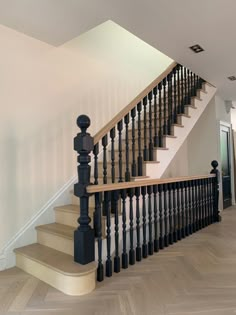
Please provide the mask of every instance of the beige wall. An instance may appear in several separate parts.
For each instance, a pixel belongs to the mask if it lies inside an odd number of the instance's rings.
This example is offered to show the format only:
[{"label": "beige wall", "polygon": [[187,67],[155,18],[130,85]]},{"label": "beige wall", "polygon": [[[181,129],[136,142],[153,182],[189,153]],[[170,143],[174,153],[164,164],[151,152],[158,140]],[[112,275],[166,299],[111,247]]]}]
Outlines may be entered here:
[{"label": "beige wall", "polygon": [[[91,117],[92,123],[90,130],[93,135],[97,131],[110,119],[140,92],[173,61],[112,22],[107,22],[62,46],[56,48],[4,27],[0,26],[1,47],[0,70],[0,163],[1,167],[0,186],[0,213],[2,225],[0,231],[0,252],[17,239],[26,227],[27,222],[49,206],[48,202],[53,199],[57,199],[56,193],[75,175],[76,167],[76,156],[73,151],[72,140],[78,130],[75,125],[76,118],[80,114],[87,114]],[[32,238],[23,237],[21,244],[32,242]],[[68,202],[68,195],[61,201]]]}]

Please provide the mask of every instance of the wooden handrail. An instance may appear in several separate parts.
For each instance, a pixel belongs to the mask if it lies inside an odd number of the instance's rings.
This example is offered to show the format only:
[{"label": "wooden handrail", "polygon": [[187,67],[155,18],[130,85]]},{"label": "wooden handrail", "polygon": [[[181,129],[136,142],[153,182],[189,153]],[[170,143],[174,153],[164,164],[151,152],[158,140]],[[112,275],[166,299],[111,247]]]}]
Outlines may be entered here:
[{"label": "wooden handrail", "polygon": [[124,108],[108,123],[97,133],[95,134],[94,139],[94,144],[96,144],[107,134],[108,134],[111,129],[116,126],[116,124],[126,116],[143,98],[156,86],[170,73],[177,64],[174,60],[163,73],[150,84],[133,100]]},{"label": "wooden handrail", "polygon": [[130,182],[126,182],[110,184],[92,185],[87,186],[86,191],[91,194],[98,192],[104,192],[122,189],[126,189],[140,187],[147,186],[164,184],[168,183],[172,183],[186,181],[201,179],[212,178],[217,176],[215,174],[211,174],[209,175],[204,175],[186,176],[173,178],[153,179],[142,180]]}]

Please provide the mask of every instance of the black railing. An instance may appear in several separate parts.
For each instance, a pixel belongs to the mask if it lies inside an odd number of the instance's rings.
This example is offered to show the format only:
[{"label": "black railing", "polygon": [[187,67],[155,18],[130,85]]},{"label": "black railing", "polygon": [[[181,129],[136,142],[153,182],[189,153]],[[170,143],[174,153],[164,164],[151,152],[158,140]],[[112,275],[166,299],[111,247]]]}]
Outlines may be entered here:
[{"label": "black railing", "polygon": [[[213,178],[218,178],[217,174],[208,180],[212,181],[206,189],[206,182],[201,180],[168,182],[150,185],[131,186],[127,189],[119,189],[113,188],[107,191],[104,185],[104,191],[95,194],[95,202],[94,227],[91,227],[91,219],[89,215],[89,195],[86,188],[91,184],[116,184],[130,181],[132,177],[143,176],[143,161],[152,161],[155,156],[154,151],[165,144],[164,137],[172,134],[172,126],[179,123],[178,117],[185,113],[186,109],[191,103],[191,98],[196,96],[204,81],[189,70],[180,65],[177,65],[135,105],[111,126],[110,130],[105,129],[101,137],[95,141],[87,131],[90,124],[90,119],[84,115],[79,116],[77,123],[81,131],[74,139],[74,148],[78,153],[78,182],[75,186],[74,192],[76,196],[80,198],[80,216],[78,220],[79,226],[74,235],[74,260],[82,264],[87,264],[95,259],[94,247],[95,231],[98,243],[98,280],[103,279],[102,244],[102,238],[106,237],[106,276],[112,276],[112,261],[114,257],[114,271],[119,273],[120,267],[127,268],[128,264],[133,264],[176,241],[207,225],[218,218],[213,210],[218,208],[218,188]],[[100,219],[102,215],[106,216],[106,235],[102,235],[101,225],[104,220]],[[91,179],[90,154],[94,160],[93,175]],[[113,258],[112,245],[114,241],[115,255]],[[122,233],[120,233],[120,220],[122,216]],[[211,204],[213,205],[211,211],[207,207]],[[122,250],[122,259],[120,264],[121,248]],[[213,171],[217,173],[216,166]],[[214,220],[210,217],[214,215]]]},{"label": "black railing", "polygon": [[[124,187],[124,184],[107,185],[89,186],[88,191],[93,192],[95,197],[95,209],[100,209],[105,201],[106,207],[106,217],[107,231],[105,235],[102,235],[102,222],[101,217],[96,222],[97,240],[98,248],[97,252],[98,260],[98,267],[97,280],[101,282],[104,278],[101,270],[105,264],[105,273],[108,277],[112,276],[112,272],[120,272],[120,257],[122,257],[122,262],[121,267],[125,269],[134,264],[186,237],[197,231],[202,229],[215,222],[220,222],[220,217],[218,207],[218,179],[216,165],[215,161],[211,164],[214,168],[211,175],[188,177],[173,179],[153,180],[147,184],[143,181],[130,183],[130,187]],[[111,192],[117,196],[116,200],[121,199],[121,213],[115,212],[115,218],[113,227],[111,230],[111,216],[112,212],[111,199],[107,199],[107,195]],[[107,241],[102,252],[101,248],[102,238],[107,239]],[[120,227],[119,215],[122,219],[122,223]],[[114,249],[114,254],[112,254],[112,246]]]},{"label": "black railing", "polygon": [[[199,176],[171,179],[144,180],[135,182],[123,183],[113,183],[109,185],[90,185],[90,152],[97,152],[93,144],[93,139],[87,131],[91,121],[87,116],[83,115],[76,120],[81,131],[74,140],[74,146],[78,153],[78,165],[79,182],[75,186],[75,195],[80,198],[80,211],[79,226],[74,235],[74,260],[84,265],[95,260],[95,250],[94,245],[96,236],[97,242],[98,270],[97,277],[98,281],[102,281],[104,276],[103,267],[104,256],[106,256],[106,265],[105,276],[110,277],[113,271],[119,273],[120,267],[125,268],[144,258],[197,231],[220,219],[218,207],[219,187],[219,173],[217,169],[218,163],[213,161],[211,175]],[[89,203],[91,192],[95,199],[94,228],[90,226]],[[106,250],[102,250],[103,237],[106,241]],[[105,235],[102,234],[104,221],[106,225]]]},{"label": "black railing", "polygon": [[[133,107],[116,123],[112,124],[111,128],[94,144],[96,147],[93,152],[94,167],[92,171],[94,179],[90,180],[95,184],[100,183],[111,183],[129,181],[134,177],[143,176],[143,161],[153,161],[155,157],[155,150],[165,145],[164,136],[172,135],[173,129],[173,125],[180,124],[179,116],[186,114],[186,109],[191,103],[191,99],[197,95],[197,91],[201,89],[204,80],[183,66],[178,64],[155,86]],[[98,156],[100,151],[103,160],[99,161]]]}]

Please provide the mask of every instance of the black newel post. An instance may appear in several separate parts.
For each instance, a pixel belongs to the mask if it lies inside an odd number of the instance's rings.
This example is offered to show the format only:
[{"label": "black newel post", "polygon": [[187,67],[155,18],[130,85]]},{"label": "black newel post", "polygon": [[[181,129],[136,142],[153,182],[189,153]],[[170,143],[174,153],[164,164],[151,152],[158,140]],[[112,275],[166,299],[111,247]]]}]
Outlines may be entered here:
[{"label": "black newel post", "polygon": [[77,160],[79,164],[77,168],[78,172],[78,183],[74,185],[74,195],[80,198],[80,216],[78,220],[79,226],[74,233],[74,261],[84,265],[89,263],[95,260],[94,231],[89,225],[91,220],[88,214],[89,210],[89,196],[86,191],[86,187],[90,184],[90,172],[91,168],[89,164],[91,160],[90,153],[93,149],[94,145],[93,139],[90,134],[86,132],[88,127],[90,126],[90,121],[89,117],[85,115],[80,115],[77,120],[77,124],[81,131],[74,139],[74,149],[78,154]]},{"label": "black newel post", "polygon": [[219,163],[215,160],[214,159],[211,163],[211,165],[213,168],[210,173],[213,174],[217,175],[216,176],[214,180],[213,189],[213,199],[214,215],[213,213],[214,221],[216,222],[220,222],[221,220],[221,218],[219,210],[219,185],[220,173],[218,169],[217,170],[218,164]]}]

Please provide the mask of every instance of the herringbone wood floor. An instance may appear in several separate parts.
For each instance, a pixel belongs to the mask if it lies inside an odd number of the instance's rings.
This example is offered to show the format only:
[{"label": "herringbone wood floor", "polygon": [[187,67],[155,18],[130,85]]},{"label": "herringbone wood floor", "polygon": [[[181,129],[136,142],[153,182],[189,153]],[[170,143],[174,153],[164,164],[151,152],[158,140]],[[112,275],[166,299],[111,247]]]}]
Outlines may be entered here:
[{"label": "herringbone wood floor", "polygon": [[168,248],[118,274],[98,285],[96,291],[86,296],[80,297],[67,296],[29,275],[16,268],[0,272],[0,314],[29,315],[35,314],[84,315],[116,315],[121,314],[134,315],[173,315],[185,315],[189,314],[200,315],[236,315],[236,207],[232,208],[223,213],[223,222],[212,225]]}]

